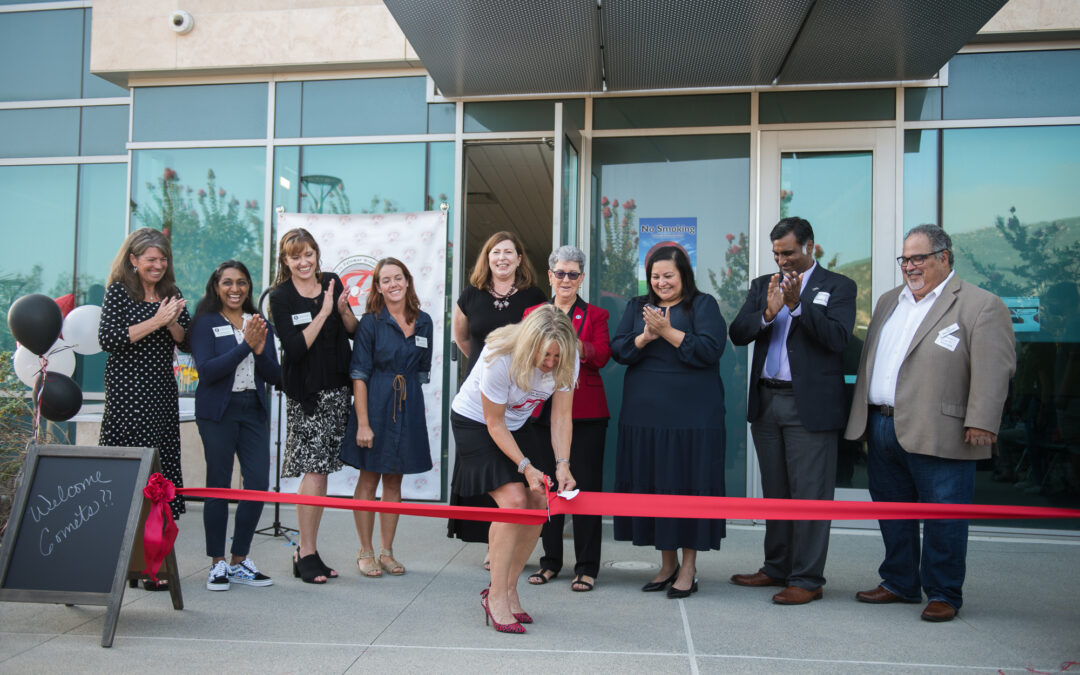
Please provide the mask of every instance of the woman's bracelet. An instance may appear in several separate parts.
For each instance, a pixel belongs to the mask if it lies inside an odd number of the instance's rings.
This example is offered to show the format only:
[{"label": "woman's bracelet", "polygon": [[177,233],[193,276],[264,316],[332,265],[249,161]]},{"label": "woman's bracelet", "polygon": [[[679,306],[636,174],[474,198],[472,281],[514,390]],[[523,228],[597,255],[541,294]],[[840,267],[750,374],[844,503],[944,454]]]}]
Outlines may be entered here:
[{"label": "woman's bracelet", "polygon": [[528,457],[524,457],[518,465],[518,473],[523,474],[526,468],[531,465],[531,461]]},{"label": "woman's bracelet", "polygon": [[556,458],[556,464],[565,463],[565,464],[569,464],[570,462],[569,458]]}]

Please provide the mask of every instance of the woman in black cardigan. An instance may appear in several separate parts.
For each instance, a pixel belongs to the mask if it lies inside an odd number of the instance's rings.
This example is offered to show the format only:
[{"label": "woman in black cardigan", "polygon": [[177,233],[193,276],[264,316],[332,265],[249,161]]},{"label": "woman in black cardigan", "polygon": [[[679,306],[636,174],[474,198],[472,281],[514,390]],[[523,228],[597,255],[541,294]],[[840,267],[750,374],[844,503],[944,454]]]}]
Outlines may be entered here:
[{"label": "woman in black cardigan", "polygon": [[[310,233],[300,227],[283,234],[279,245],[278,272],[270,298],[271,315],[283,349],[283,388],[286,395],[287,436],[281,476],[293,477],[303,476],[298,494],[326,496],[327,474],[343,467],[338,455],[345,430],[349,404],[349,336],[355,331],[357,321],[347,302],[347,293],[337,275],[320,271],[319,246]],[[297,505],[301,543],[293,561],[293,574],[308,583],[322,584],[339,574],[324,564],[317,552],[317,537],[323,507]]]}]

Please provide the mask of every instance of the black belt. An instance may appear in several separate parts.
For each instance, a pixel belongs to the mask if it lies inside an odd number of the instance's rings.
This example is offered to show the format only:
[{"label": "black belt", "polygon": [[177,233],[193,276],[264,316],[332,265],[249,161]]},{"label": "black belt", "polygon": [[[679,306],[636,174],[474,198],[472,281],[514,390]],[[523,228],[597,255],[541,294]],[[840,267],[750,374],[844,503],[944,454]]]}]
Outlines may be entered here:
[{"label": "black belt", "polygon": [[762,386],[773,389],[792,389],[793,387],[792,382],[788,380],[784,380],[764,378],[759,378],[759,384]]},{"label": "black belt", "polygon": [[883,405],[874,405],[870,405],[870,410],[878,413],[883,416],[892,418],[894,415],[895,409],[893,406]]}]

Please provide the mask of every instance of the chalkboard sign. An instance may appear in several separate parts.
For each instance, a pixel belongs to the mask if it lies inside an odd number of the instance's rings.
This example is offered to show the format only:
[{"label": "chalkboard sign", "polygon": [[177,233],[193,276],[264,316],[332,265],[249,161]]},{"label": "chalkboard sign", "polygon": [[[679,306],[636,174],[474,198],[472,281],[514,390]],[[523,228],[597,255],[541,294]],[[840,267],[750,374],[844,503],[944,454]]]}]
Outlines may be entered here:
[{"label": "chalkboard sign", "polygon": [[[111,646],[123,593],[132,563],[134,546],[142,539],[136,536],[145,510],[142,490],[156,461],[154,449],[69,446],[30,446],[0,553],[0,601],[55,602],[108,606],[102,645]],[[182,609],[174,554],[168,560],[174,607]],[[142,561],[141,550],[134,558]]]}]

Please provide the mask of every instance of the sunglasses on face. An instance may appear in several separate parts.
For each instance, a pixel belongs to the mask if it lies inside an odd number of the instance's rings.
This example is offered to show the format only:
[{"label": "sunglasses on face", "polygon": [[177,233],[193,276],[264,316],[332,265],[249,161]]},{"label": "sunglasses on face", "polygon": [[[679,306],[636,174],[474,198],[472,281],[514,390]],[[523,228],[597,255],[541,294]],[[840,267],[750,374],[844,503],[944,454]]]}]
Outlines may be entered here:
[{"label": "sunglasses on face", "polygon": [[557,279],[561,280],[568,277],[571,281],[577,280],[582,274],[581,272],[575,272],[559,271],[551,270],[551,274],[553,274]]}]

